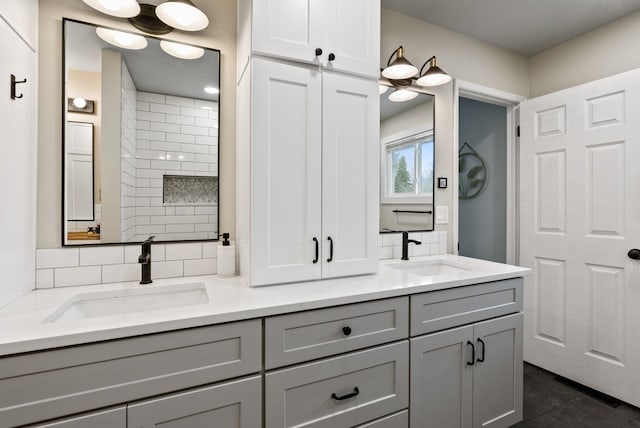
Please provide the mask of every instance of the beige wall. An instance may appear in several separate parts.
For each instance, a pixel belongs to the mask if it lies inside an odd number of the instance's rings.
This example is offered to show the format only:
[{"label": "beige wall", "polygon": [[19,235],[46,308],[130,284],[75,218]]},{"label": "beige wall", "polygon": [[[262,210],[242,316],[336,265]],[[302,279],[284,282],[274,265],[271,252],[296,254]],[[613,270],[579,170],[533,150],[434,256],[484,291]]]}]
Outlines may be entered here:
[{"label": "beige wall", "polygon": [[[433,55],[437,56],[439,65],[454,78],[525,96],[529,94],[529,66],[527,58],[512,52],[468,37],[387,9],[383,9],[381,20],[381,60],[384,66],[391,53],[400,45],[404,45],[407,58],[419,67],[427,59]],[[453,149],[453,128],[454,124],[453,83],[428,90],[435,95],[435,141],[436,177],[448,177],[450,182],[454,163],[457,159]],[[436,225],[434,230],[446,230],[448,238],[447,251],[451,252],[453,248],[452,235],[453,194],[450,184],[448,190],[435,189],[435,206],[449,206],[449,223],[445,225]]]},{"label": "beige wall", "polygon": [[612,23],[599,28],[532,57],[530,61],[530,73],[531,77],[530,96],[534,97],[623,72],[640,67],[639,43],[640,39],[640,11]]},{"label": "beige wall", "polygon": [[[81,0],[40,0],[39,23],[39,61],[38,128],[39,133],[38,166],[38,203],[37,248],[55,248],[61,246],[61,187],[62,83],[62,17],[66,17],[128,30],[133,29],[126,21],[102,15],[87,6]],[[236,71],[236,0],[195,0],[196,4],[205,11],[210,20],[210,25],[206,30],[197,34],[189,34],[177,31],[166,36],[172,40],[220,49],[221,53],[220,157],[220,231],[235,234],[235,93]]]}]

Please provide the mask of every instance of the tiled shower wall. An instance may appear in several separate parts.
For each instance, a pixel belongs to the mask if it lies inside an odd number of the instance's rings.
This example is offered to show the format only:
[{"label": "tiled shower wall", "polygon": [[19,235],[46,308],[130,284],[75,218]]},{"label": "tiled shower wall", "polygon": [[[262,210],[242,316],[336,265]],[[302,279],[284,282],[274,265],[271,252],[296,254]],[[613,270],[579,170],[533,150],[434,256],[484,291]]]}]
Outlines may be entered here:
[{"label": "tiled shower wall", "polygon": [[121,238],[122,242],[132,242],[136,241],[136,140],[136,116],[137,90],[124,61],[122,61],[122,92],[121,115],[121,169],[120,173],[121,183]]},{"label": "tiled shower wall", "polygon": [[157,240],[176,240],[217,239],[217,200],[212,204],[174,204],[170,206],[163,204],[163,175],[181,175],[218,176],[218,103],[209,101],[145,92],[137,92],[136,125],[136,241],[140,241],[151,235],[155,235]]},{"label": "tiled shower wall", "polygon": [[[131,281],[140,280],[141,268],[137,261],[140,251],[140,246],[136,245],[127,246],[112,246],[48,249],[38,249],[36,256],[36,289]],[[217,269],[217,250],[218,242],[197,242],[174,244],[154,244],[152,248],[153,278],[183,277],[198,275],[216,274]],[[420,233],[416,232],[410,234],[411,239],[421,240],[422,244],[418,246],[411,244],[409,248],[410,256],[445,254],[446,250],[447,236],[445,231]],[[401,255],[401,234],[380,234],[380,259],[398,259]]]}]

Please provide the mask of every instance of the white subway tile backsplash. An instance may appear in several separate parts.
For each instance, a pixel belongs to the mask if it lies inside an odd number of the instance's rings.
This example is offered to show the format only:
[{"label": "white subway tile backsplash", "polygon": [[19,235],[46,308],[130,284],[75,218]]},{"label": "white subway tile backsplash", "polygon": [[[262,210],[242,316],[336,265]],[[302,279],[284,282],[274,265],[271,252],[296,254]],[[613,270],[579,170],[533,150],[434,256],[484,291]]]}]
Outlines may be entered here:
[{"label": "white subway tile backsplash", "polygon": [[40,289],[53,288],[54,286],[54,269],[36,269],[36,289]]},{"label": "white subway tile backsplash", "polygon": [[402,238],[401,234],[395,233],[387,233],[382,235],[383,237],[383,246],[397,246],[402,244]]},{"label": "white subway tile backsplash", "polygon": [[209,134],[209,129],[210,128],[197,126],[181,125],[181,132],[182,134],[186,134],[200,136],[208,136]]},{"label": "white subway tile backsplash", "polygon": [[137,263],[137,256],[136,259],[136,264],[128,264],[108,265],[102,266],[102,282],[105,283],[124,282],[137,280],[141,280],[141,265]]},{"label": "white subway tile backsplash", "polygon": [[[124,247],[124,264],[138,263],[138,258],[141,253],[141,245],[128,245]],[[153,248],[152,251],[153,253]]]},{"label": "white subway tile backsplash", "polygon": [[209,113],[207,110],[199,108],[195,108],[183,107],[181,109],[181,113],[179,113],[183,116],[190,116],[194,117],[207,118],[209,117]]},{"label": "white subway tile backsplash", "polygon": [[55,269],[54,278],[54,287],[60,287],[85,285],[101,284],[101,266],[90,266],[88,267],[72,267]]},{"label": "white subway tile backsplash", "polygon": [[[180,125],[176,124],[167,123],[161,122],[148,122],[149,124],[149,130],[154,131],[168,132],[173,133],[180,132]],[[140,129],[142,128],[137,128]]]},{"label": "white subway tile backsplash", "polygon": [[104,247],[80,248],[80,265],[85,266],[106,265],[124,263],[124,254],[123,247],[117,246],[102,246]]},{"label": "white subway tile backsplash", "polygon": [[37,250],[36,263],[36,268],[38,269],[60,267],[70,267],[79,265],[79,250],[76,248],[61,248],[59,249],[41,249]]},{"label": "white subway tile backsplash", "polygon": [[197,259],[202,258],[202,243],[186,243],[184,244],[176,244],[167,246],[166,253],[166,260],[174,260]]},{"label": "white subway tile backsplash", "polygon": [[394,258],[393,257],[392,247],[388,247],[380,246],[379,249],[379,259],[381,260]]},{"label": "white subway tile backsplash", "polygon": [[184,262],[184,276],[209,275],[217,273],[217,259],[213,258],[202,258],[204,259],[186,260]]},{"label": "white subway tile backsplash", "polygon": [[184,272],[183,267],[184,265],[182,260],[175,261],[168,261],[158,262],[153,264],[153,278],[167,278],[180,277],[184,276]]},{"label": "white subway tile backsplash", "polygon": [[400,259],[402,255],[402,246],[400,245],[396,245],[398,246],[392,246],[392,258],[395,259]]},{"label": "white subway tile backsplash", "polygon": [[203,242],[202,245],[202,257],[205,258],[216,258],[217,256],[217,248],[219,244],[216,242]]}]

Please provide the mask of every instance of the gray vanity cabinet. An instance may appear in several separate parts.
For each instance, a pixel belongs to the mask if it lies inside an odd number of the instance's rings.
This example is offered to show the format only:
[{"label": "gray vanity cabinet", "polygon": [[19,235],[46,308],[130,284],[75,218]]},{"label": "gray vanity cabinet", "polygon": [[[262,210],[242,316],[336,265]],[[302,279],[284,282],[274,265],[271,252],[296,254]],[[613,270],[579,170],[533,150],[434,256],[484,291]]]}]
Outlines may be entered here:
[{"label": "gray vanity cabinet", "polygon": [[[429,322],[445,322],[470,316],[477,317],[479,313],[490,319],[411,338],[410,427],[424,427],[427,422],[430,426],[451,428],[508,427],[522,419],[522,393],[523,383],[522,330],[523,316],[521,312],[494,318],[489,317],[509,306],[512,312],[521,308],[522,280],[518,279],[485,284],[412,297],[412,313],[416,313],[416,306],[422,307],[426,297],[434,303],[429,315],[438,314],[439,321],[433,318]],[[426,325],[424,321],[411,319],[418,325]],[[515,298],[515,305],[509,302]],[[496,296],[506,297],[495,300]],[[469,310],[470,301],[473,309]]]}]

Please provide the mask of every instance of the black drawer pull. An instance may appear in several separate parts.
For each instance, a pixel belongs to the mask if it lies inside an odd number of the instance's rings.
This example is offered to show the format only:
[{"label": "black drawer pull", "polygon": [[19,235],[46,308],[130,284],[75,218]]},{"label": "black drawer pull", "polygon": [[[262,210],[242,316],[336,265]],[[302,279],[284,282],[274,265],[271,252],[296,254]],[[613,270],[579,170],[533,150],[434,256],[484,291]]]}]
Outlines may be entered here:
[{"label": "black drawer pull", "polygon": [[330,62],[335,61],[336,57],[334,53],[330,53],[328,56],[329,63]]},{"label": "black drawer pull", "polygon": [[327,238],[330,244],[330,254],[328,260],[327,258],[327,262],[332,262],[333,260],[333,251],[334,247],[332,238],[330,237]]},{"label": "black drawer pull", "polygon": [[313,240],[315,244],[315,257],[313,261],[314,264],[318,262],[319,258],[319,243],[317,238],[315,237],[314,236]]},{"label": "black drawer pull", "polygon": [[467,341],[467,345],[470,345],[472,349],[472,352],[471,361],[467,361],[467,365],[469,366],[473,366],[475,363],[475,347],[472,341]]},{"label": "black drawer pull", "polygon": [[342,331],[345,336],[349,336],[352,332],[352,331],[351,327],[348,326],[344,326],[342,329]]},{"label": "black drawer pull", "polygon": [[484,341],[482,339],[478,338],[477,341],[482,344],[482,352],[481,357],[476,360],[478,362],[484,362],[485,360],[485,355],[486,345]]},{"label": "black drawer pull", "polygon": [[358,387],[354,387],[354,389],[352,393],[347,394],[343,396],[338,396],[334,393],[332,393],[331,398],[337,401],[340,401],[348,399],[354,397],[358,395],[360,391],[359,391]]},{"label": "black drawer pull", "polygon": [[315,51],[315,56],[319,56],[322,55],[323,51],[321,48],[316,48]]}]

